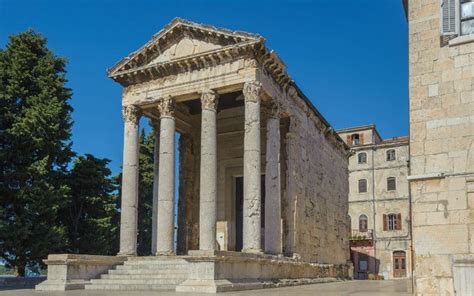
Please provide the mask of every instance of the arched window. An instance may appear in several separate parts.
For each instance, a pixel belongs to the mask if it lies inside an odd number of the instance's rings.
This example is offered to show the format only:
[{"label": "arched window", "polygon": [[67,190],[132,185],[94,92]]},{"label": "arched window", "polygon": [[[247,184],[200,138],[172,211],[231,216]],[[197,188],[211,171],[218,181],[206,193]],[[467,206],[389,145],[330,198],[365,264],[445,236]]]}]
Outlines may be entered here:
[{"label": "arched window", "polygon": [[359,145],[360,141],[359,142],[360,138],[359,140],[359,134],[352,134],[351,139],[352,146],[353,145]]},{"label": "arched window", "polygon": [[389,149],[388,151],[387,149],[386,156],[386,160],[388,161],[392,161],[396,160],[396,154],[394,149]]},{"label": "arched window", "polygon": [[363,164],[367,163],[367,153],[363,152],[362,152],[358,154],[358,162],[359,164]]},{"label": "arched window", "polygon": [[363,214],[359,216],[359,231],[362,232],[367,232],[368,226],[368,220],[366,215],[364,214]]},{"label": "arched window", "polygon": [[363,193],[367,192],[367,180],[365,179],[361,179],[358,181],[358,185],[359,193]]},{"label": "arched window", "polygon": [[387,178],[387,189],[388,191],[392,191],[396,190],[396,178],[394,177],[391,177]]}]

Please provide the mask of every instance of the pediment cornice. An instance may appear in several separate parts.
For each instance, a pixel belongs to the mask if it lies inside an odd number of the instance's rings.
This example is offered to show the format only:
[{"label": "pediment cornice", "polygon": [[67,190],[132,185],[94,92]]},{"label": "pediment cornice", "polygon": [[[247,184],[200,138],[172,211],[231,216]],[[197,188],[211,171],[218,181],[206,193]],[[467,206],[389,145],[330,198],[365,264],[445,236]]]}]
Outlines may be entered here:
[{"label": "pediment cornice", "polygon": [[122,72],[143,66],[150,63],[159,55],[182,38],[189,38],[199,40],[204,40],[207,42],[217,44],[223,47],[249,42],[265,41],[260,35],[237,31],[232,31],[192,22],[180,18],[176,18],[157,33],[143,46],[120,61],[108,70],[108,75],[113,78],[118,72]]}]

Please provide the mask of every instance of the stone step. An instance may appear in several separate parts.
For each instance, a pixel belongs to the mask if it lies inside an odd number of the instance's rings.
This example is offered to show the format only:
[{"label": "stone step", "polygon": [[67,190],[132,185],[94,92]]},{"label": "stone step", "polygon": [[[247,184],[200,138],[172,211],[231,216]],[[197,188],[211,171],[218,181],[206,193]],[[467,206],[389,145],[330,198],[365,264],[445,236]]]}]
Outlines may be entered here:
[{"label": "stone step", "polygon": [[105,274],[101,275],[101,279],[183,279],[187,277],[187,273],[183,273],[177,274],[178,273],[164,274],[148,274],[141,273],[137,274]]},{"label": "stone step", "polygon": [[150,264],[152,265],[147,264],[143,264],[139,265],[137,264],[135,265],[120,265],[116,267],[116,270],[123,270],[140,269],[144,269],[165,270],[178,270],[189,269],[188,265],[168,265]]},{"label": "stone step", "polygon": [[182,258],[186,258],[187,256],[182,257],[176,256],[136,256],[134,257],[128,257],[127,260],[128,262],[135,261],[181,261],[186,262],[186,260]]},{"label": "stone step", "polygon": [[90,281],[92,285],[98,284],[107,285],[111,284],[124,285],[176,285],[181,283],[186,279],[182,278],[166,279],[159,278],[157,279],[93,279]]},{"label": "stone step", "polygon": [[127,291],[136,290],[162,290],[160,291],[167,290],[174,290],[176,287],[176,285],[168,285],[160,284],[162,285],[144,284],[125,285],[123,284],[94,284],[92,285],[86,285],[85,288],[87,290],[129,290]]},{"label": "stone step", "polygon": [[149,261],[151,262],[145,261],[136,261],[132,262],[124,262],[126,263],[122,265],[125,266],[134,266],[139,265],[139,266],[143,265],[158,266],[188,266],[188,263],[178,262],[172,262],[174,261],[166,262],[161,262]]},{"label": "stone step", "polygon": [[150,269],[122,269],[118,270],[109,270],[108,274],[111,275],[169,275],[186,275],[188,274],[188,270],[182,269],[184,270],[170,270]]}]

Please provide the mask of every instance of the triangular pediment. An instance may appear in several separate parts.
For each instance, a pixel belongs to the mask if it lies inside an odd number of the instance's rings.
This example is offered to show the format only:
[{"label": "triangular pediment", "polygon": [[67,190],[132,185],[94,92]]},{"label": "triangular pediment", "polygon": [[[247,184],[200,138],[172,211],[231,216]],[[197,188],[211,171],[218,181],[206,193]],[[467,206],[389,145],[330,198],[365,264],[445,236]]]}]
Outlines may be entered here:
[{"label": "triangular pediment", "polygon": [[183,19],[177,18],[152,37],[152,39],[139,49],[120,61],[108,71],[109,76],[113,77],[117,74],[159,63],[165,63],[171,61],[215,51],[225,47],[233,46],[253,41],[259,42],[264,39],[258,35],[242,32],[237,32],[194,23]]}]

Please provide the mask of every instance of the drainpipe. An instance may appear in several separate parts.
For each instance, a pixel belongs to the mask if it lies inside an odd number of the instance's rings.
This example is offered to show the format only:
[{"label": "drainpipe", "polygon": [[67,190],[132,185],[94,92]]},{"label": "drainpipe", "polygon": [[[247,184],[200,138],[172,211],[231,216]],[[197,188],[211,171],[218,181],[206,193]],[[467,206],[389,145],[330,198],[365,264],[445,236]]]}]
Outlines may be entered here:
[{"label": "drainpipe", "polygon": [[375,268],[375,273],[378,274],[377,257],[377,245],[376,224],[376,217],[375,196],[375,157],[374,157],[376,149],[375,142],[375,136],[373,132],[372,134],[372,146],[373,144],[372,153],[372,198],[373,218],[373,232],[374,248]]}]

